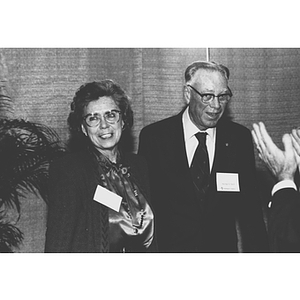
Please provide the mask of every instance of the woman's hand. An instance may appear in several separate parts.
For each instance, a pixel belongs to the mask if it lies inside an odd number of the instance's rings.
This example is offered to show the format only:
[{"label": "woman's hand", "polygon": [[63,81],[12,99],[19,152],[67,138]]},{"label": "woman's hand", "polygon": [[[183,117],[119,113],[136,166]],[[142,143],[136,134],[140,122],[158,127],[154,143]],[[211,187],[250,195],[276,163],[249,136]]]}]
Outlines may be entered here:
[{"label": "woman's hand", "polygon": [[[265,126],[261,121],[257,124],[253,124],[252,135],[257,148],[259,152],[259,157],[265,162],[267,166],[270,170],[276,177],[279,181],[287,179],[292,180],[294,179],[294,174],[297,168],[300,164],[300,157],[296,155],[296,151],[300,156],[300,132],[295,133],[293,134],[294,142],[292,140],[292,135],[288,134],[283,134],[282,140],[284,147],[284,152],[276,146],[266,130]],[[298,145],[296,150],[294,150],[293,144]]]}]

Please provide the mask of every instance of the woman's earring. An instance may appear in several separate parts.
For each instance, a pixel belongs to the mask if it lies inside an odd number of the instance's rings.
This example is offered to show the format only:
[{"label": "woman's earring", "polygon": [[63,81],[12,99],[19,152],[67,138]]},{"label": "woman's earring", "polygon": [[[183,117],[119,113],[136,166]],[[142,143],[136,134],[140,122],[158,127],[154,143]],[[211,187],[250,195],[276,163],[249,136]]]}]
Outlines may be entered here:
[{"label": "woman's earring", "polygon": [[81,126],[81,130],[86,137],[87,135],[87,133],[82,123]]}]

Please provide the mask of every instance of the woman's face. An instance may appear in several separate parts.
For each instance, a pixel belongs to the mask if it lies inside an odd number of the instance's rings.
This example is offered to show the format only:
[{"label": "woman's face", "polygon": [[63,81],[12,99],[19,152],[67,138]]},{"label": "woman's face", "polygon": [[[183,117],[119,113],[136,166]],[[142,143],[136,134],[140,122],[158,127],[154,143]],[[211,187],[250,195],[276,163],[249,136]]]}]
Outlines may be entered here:
[{"label": "woman's face", "polygon": [[118,122],[112,124],[106,121],[104,115],[113,110],[119,111],[119,108],[115,102],[111,97],[105,96],[91,102],[85,107],[83,116],[92,115],[97,114],[100,119],[100,122],[97,126],[93,127],[88,126],[85,120],[83,121],[82,126],[82,130],[84,134],[88,137],[95,147],[96,149],[109,158],[114,161],[116,156],[117,145],[121,137],[123,124],[124,124],[121,114]]}]

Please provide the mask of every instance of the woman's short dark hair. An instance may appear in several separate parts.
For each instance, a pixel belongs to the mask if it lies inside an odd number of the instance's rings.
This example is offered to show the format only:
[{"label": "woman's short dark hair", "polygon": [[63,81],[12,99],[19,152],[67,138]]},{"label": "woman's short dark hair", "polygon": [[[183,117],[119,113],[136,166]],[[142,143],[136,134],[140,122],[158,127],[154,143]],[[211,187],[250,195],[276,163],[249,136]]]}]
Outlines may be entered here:
[{"label": "woman's short dark hair", "polygon": [[107,96],[112,98],[120,109],[124,123],[126,128],[131,128],[133,124],[133,114],[132,110],[130,106],[129,99],[124,90],[116,83],[113,80],[108,79],[97,82],[93,82],[87,83],[83,85],[76,91],[75,95],[71,104],[71,111],[68,118],[68,122],[71,132],[81,131],[81,127],[84,110],[87,105],[91,102],[97,100],[101,97]]}]

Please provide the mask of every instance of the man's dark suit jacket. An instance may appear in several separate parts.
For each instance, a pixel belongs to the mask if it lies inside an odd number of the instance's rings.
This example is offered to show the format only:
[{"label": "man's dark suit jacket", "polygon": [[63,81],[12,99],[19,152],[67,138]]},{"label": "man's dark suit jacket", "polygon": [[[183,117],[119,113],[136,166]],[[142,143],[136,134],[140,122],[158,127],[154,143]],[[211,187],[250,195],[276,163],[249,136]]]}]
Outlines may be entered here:
[{"label": "man's dark suit jacket", "polygon": [[276,192],[272,198],[272,204],[269,217],[269,228],[270,250],[273,252],[300,252],[300,197],[299,192],[291,188],[286,188],[280,190]]},{"label": "man's dark suit jacket", "polygon": [[[243,252],[268,252],[267,237],[261,209],[261,205],[255,181],[255,162],[252,139],[250,131],[241,125],[228,121],[219,121],[216,133],[216,141],[215,156],[211,175],[207,202],[201,203],[196,198],[188,163],[185,147],[181,112],[180,114],[147,126],[141,130],[139,145],[139,153],[147,159],[149,169],[151,198],[156,216],[156,230],[159,252],[238,252],[237,242],[236,221],[242,237]],[[216,186],[216,172],[225,173],[238,173],[239,177],[240,192],[218,192]]]}]

